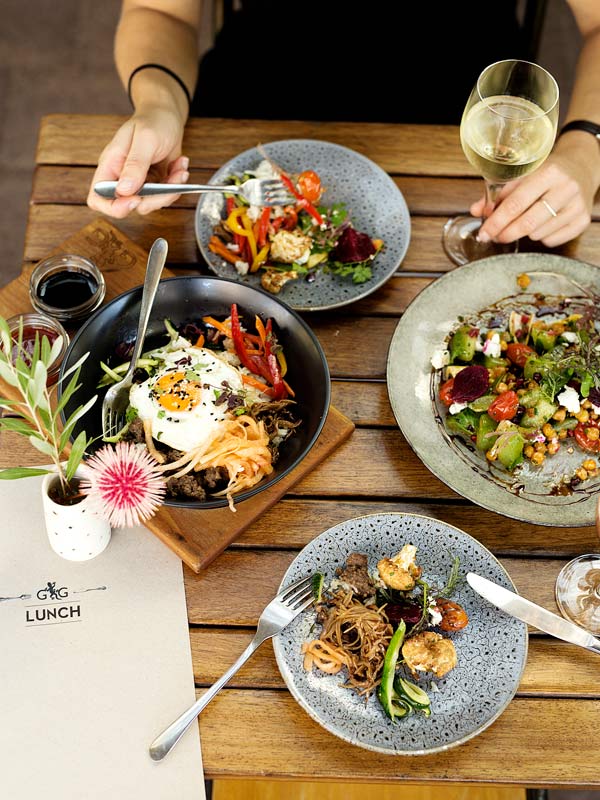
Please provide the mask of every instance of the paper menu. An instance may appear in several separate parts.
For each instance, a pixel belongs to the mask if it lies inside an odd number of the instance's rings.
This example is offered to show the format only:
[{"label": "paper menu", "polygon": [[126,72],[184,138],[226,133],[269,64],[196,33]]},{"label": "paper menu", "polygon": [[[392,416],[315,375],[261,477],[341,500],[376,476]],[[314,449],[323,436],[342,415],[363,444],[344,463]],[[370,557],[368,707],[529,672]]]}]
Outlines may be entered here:
[{"label": "paper menu", "polygon": [[44,527],[41,500],[41,477],[0,482],[1,529],[0,534],[0,686],[2,721],[0,728],[0,796],[16,800],[55,800],[101,800],[139,797],[145,800],[198,800],[205,795],[198,727],[193,724],[164,762],[156,763],[149,758],[148,745],[168,724],[195,700],[192,666],[181,561],[145,528],[116,530],[103,554],[87,562],[68,562],[51,550]]}]

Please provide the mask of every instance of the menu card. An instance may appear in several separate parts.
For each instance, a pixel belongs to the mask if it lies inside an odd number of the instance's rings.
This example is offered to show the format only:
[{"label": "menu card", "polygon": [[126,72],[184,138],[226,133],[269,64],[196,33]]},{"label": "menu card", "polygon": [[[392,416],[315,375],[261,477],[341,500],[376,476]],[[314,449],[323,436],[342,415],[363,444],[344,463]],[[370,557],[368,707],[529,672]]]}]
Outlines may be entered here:
[{"label": "menu card", "polygon": [[148,753],[149,743],[195,700],[195,696],[181,560],[144,527],[114,530],[106,551],[87,562],[69,562],[52,552],[43,523],[40,477],[14,481],[0,481],[0,632],[1,656],[0,795],[11,800],[63,800],[137,798],[148,800],[201,800],[205,795],[198,725],[192,725],[164,762],[153,762]]}]

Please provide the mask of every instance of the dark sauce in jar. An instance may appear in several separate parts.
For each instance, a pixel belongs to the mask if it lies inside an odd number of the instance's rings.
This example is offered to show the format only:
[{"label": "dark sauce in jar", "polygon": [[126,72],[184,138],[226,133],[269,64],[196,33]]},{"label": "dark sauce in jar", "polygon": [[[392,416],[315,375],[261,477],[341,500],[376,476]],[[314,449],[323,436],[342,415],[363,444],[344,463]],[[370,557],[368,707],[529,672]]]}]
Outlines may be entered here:
[{"label": "dark sauce in jar", "polygon": [[64,309],[76,307],[90,300],[98,290],[98,283],[92,275],[74,269],[65,269],[51,274],[41,280],[37,288],[37,297],[49,306]]}]

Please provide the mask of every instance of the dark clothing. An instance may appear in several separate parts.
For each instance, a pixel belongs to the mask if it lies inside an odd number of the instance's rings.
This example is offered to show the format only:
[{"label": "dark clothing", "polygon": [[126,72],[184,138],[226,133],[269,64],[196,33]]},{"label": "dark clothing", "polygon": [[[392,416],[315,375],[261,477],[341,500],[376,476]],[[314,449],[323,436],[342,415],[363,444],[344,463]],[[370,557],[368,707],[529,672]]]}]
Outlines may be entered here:
[{"label": "dark clothing", "polygon": [[509,58],[523,58],[526,54],[516,16],[516,0],[506,0],[493,4],[468,0],[345,0],[304,0],[294,3],[284,0],[244,0],[242,10],[230,13],[217,37],[214,48],[202,59],[191,115],[242,118],[401,122],[458,124],[466,102],[480,72],[490,63]]}]

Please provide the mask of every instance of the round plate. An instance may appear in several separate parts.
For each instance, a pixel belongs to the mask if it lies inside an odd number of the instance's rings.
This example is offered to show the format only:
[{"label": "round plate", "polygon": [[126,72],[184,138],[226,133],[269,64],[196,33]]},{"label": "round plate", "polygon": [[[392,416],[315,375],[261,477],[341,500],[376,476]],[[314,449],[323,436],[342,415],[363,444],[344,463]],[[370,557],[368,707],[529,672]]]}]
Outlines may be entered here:
[{"label": "round plate", "polygon": [[[330,398],[330,378],[326,358],[317,337],[297,313],[264,291],[213,276],[181,276],[160,281],[146,335],[146,350],[165,342],[166,335],[164,319],[168,318],[175,327],[197,321],[206,315],[227,316],[234,301],[238,306],[242,322],[251,327],[256,314],[264,320],[272,319],[274,329],[287,357],[288,369],[286,379],[295,390],[298,411],[303,422],[294,436],[283,446],[272,473],[256,485],[232,496],[236,504],[257,494],[272,486],[300,464],[317,440],[327,417]],[[123,293],[102,307],[84,323],[72,340],[61,366],[60,377],[86,353],[90,354],[80,368],[80,388],[70,399],[62,413],[62,422],[97,392],[97,384],[103,374],[99,362],[117,364],[124,359],[115,355],[118,343],[131,343],[135,340],[140,310],[142,290],[140,286]],[[89,411],[75,423],[72,440],[83,430],[95,439],[93,449],[101,446],[102,425],[101,412],[104,392],[98,391],[99,398]],[[209,497],[203,501],[187,498],[166,497],[164,505],[195,509],[204,509],[228,506],[227,497]]]},{"label": "round plate", "polygon": [[[315,280],[310,283],[302,278],[286,283],[277,297],[296,310],[315,311],[330,309],[351,303],[373,292],[388,280],[399,267],[408,247],[410,236],[410,217],[403,195],[386,172],[366,157],[345,147],[324,141],[299,139],[274,142],[264,145],[264,149],[273,160],[289,173],[297,173],[311,168],[318,173],[326,190],[323,199],[324,204],[345,203],[354,228],[384,241],[384,248],[373,261],[373,277],[364,284],[353,284],[351,279],[317,272]],[[224,216],[224,198],[221,193],[202,195],[196,208],[195,227],[198,246],[210,269],[218,275],[254,286],[260,286],[260,272],[241,277],[232,265],[227,263],[207,248],[215,224]],[[264,158],[255,147],[239,154],[220,168],[210,180],[210,184],[222,184],[232,175],[256,168]]]},{"label": "round plate", "polygon": [[[558,526],[585,526],[594,524],[596,495],[600,484],[600,478],[588,479],[569,495],[550,494],[565,476],[572,476],[586,456],[576,446],[570,454],[565,446],[538,468],[525,461],[512,475],[488,462],[479,452],[469,448],[459,438],[449,436],[443,422],[446,411],[439,403],[437,390],[441,371],[432,369],[431,360],[433,353],[444,348],[447,336],[457,326],[459,317],[476,321],[481,312],[500,303],[504,306],[527,303],[527,298],[538,292],[548,297],[588,297],[594,286],[597,290],[600,271],[596,266],[556,255],[525,253],[497,256],[479,260],[457,268],[438,279],[423,290],[408,307],[395,330],[388,353],[387,378],[389,398],[399,427],[416,454],[437,477],[462,496],[487,509],[512,518],[536,524]],[[521,273],[530,275],[531,282],[525,293],[519,289],[516,280]]]},{"label": "round plate", "polygon": [[[416,714],[394,723],[388,719],[374,695],[366,702],[344,686],[344,674],[326,675],[315,670],[307,673],[303,667],[302,643],[316,637],[314,611],[304,613],[274,639],[274,649],[280,671],[292,695],[310,716],[331,733],[353,744],[379,752],[398,755],[422,755],[448,749],[475,737],[499,717],[515,694],[526,662],[528,642],[526,625],[498,611],[476,594],[464,580],[451,597],[468,611],[469,624],[464,630],[451,635],[457,652],[457,666],[444,678],[435,682],[440,691],[430,693],[432,713],[429,718]],[[514,586],[503,567],[485,547],[463,531],[440,521],[414,514],[385,513],[369,515],[346,521],[324,532],[307,545],[294,560],[282,580],[281,588],[315,571],[325,574],[325,586],[334,577],[336,568],[342,566],[351,552],[368,554],[369,570],[374,570],[379,559],[397,553],[405,543],[417,546],[417,563],[422,566],[425,579],[440,584],[447,578],[453,556],[459,556],[461,574],[472,571],[514,591]],[[428,681],[422,680],[421,685],[428,691]]]}]

